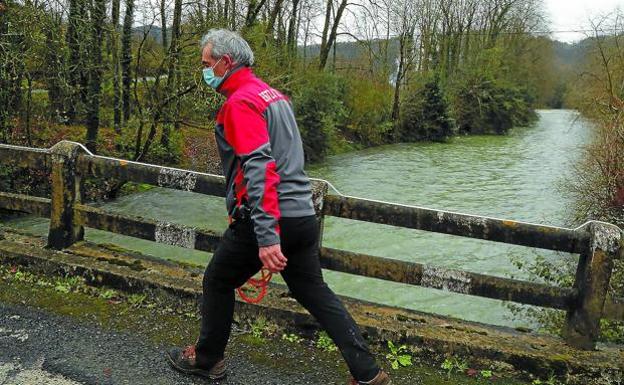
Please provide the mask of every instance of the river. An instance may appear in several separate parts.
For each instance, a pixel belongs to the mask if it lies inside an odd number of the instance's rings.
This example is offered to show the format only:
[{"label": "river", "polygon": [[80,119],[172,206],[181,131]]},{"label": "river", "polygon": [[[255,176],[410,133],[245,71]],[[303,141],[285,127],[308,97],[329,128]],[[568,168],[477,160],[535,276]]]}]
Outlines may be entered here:
[{"label": "river", "polygon": [[[487,216],[560,226],[577,226],[568,222],[570,201],[561,191],[561,183],[581,154],[581,148],[591,136],[591,126],[573,110],[540,110],[538,123],[530,127],[513,129],[507,136],[475,136],[457,137],[449,143],[424,143],[388,145],[329,157],[324,163],[308,168],[310,176],[326,179],[344,194],[374,199]],[[327,218],[323,242],[325,246],[361,252],[374,255],[505,277],[526,278],[525,274],[515,267],[511,259],[530,261],[537,257],[558,258],[556,253],[547,251],[335,218]],[[329,284],[337,293],[380,303],[500,325],[534,327],[530,320],[514,316],[503,302],[327,271],[325,276]],[[192,193],[157,188],[133,195],[103,205],[108,210],[178,222],[183,224],[222,231],[226,225],[222,200]],[[209,254],[159,244],[95,230],[87,229],[86,238],[93,241],[114,243],[160,257],[174,259],[204,265],[209,259]],[[42,234],[47,231],[47,221],[33,218],[19,218],[12,225]]]}]

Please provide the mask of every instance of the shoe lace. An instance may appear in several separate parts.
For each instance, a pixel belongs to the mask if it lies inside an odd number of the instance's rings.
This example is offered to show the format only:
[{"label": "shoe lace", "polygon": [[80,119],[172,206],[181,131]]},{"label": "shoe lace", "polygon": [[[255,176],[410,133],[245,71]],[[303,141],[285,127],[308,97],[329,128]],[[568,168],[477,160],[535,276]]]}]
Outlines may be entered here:
[{"label": "shoe lace", "polygon": [[195,345],[189,345],[183,350],[182,354],[183,358],[188,359],[194,359],[196,355],[195,349]]}]

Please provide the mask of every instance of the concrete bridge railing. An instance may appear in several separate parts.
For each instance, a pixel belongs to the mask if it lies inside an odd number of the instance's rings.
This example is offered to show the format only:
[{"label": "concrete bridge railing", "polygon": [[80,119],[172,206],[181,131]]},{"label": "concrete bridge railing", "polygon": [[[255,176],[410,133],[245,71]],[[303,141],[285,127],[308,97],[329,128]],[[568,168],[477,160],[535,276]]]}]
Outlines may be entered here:
[{"label": "concrete bridge railing", "polygon": [[[321,247],[321,262],[325,269],[477,296],[563,310],[567,312],[567,320],[562,334],[569,345],[582,349],[594,349],[600,330],[600,319],[624,321],[624,299],[609,290],[615,260],[624,258],[623,233],[617,226],[597,221],[591,221],[575,229],[546,226],[377,201],[327,193],[328,183],[314,179],[314,199],[319,217],[332,216],[510,244],[580,254],[573,287],[560,287],[384,258],[325,247]],[[29,213],[50,219],[48,246],[57,249],[65,248],[82,239],[84,226],[171,245],[211,252],[217,244],[221,235],[210,231],[141,217],[117,214],[83,204],[81,200],[82,180],[87,177],[104,177],[223,197],[225,190],[224,178],[220,176],[94,155],[77,143],[63,141],[48,149],[0,145],[0,164],[12,165],[28,169],[47,170],[51,173],[51,199],[0,192],[0,208]]]}]

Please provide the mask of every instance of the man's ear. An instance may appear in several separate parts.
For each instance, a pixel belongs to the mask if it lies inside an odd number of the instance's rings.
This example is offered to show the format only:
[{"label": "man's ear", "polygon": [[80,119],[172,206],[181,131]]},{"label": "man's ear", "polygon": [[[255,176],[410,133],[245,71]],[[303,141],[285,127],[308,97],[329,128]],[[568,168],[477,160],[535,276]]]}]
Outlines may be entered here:
[{"label": "man's ear", "polygon": [[228,54],[226,54],[222,56],[222,60],[227,70],[231,69],[233,66],[233,62],[231,58]]}]

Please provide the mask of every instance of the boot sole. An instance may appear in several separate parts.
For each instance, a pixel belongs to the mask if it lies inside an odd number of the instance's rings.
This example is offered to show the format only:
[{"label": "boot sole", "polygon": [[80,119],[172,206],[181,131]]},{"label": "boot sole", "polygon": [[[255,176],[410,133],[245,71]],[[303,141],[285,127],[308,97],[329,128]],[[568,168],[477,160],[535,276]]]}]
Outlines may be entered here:
[{"label": "boot sole", "polygon": [[223,372],[213,373],[209,370],[201,369],[199,368],[195,369],[191,369],[185,368],[178,366],[168,352],[167,355],[167,359],[171,367],[176,370],[182,373],[187,374],[199,376],[205,378],[212,380],[218,380],[226,378],[227,373],[224,368]]}]

